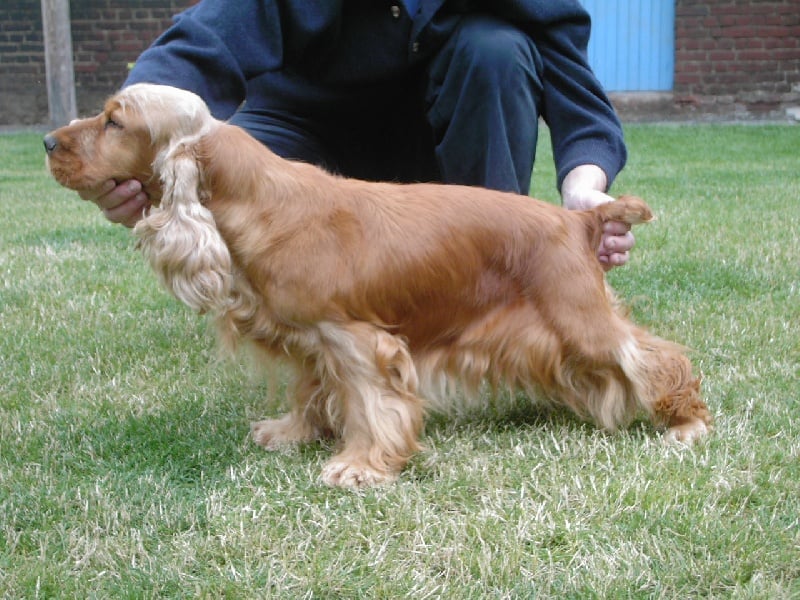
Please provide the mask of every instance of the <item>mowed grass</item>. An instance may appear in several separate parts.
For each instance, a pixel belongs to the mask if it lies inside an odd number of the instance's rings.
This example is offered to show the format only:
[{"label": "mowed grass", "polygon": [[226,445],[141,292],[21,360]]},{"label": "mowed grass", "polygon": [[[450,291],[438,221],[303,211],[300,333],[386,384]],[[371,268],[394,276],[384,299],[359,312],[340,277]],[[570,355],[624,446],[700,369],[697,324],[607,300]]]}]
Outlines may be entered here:
[{"label": "mowed grass", "polygon": [[[268,454],[249,441],[249,421],[280,413],[282,406],[264,400],[272,382],[249,376],[246,368],[219,361],[206,323],[160,290],[125,229],[105,222],[96,208],[57,186],[45,173],[39,135],[0,136],[0,597],[17,598],[793,598],[800,597],[800,132],[798,126],[627,126],[630,159],[613,192],[641,194],[657,212],[659,221],[636,229],[637,245],[630,265],[609,275],[641,324],[691,347],[717,427],[709,439],[695,448],[665,446],[646,422],[610,436],[561,412],[548,413],[519,402],[477,414],[429,419],[420,453],[393,487],[356,493],[323,487],[316,477],[333,448],[324,442]],[[547,136],[541,140],[533,195],[556,200]]]}]

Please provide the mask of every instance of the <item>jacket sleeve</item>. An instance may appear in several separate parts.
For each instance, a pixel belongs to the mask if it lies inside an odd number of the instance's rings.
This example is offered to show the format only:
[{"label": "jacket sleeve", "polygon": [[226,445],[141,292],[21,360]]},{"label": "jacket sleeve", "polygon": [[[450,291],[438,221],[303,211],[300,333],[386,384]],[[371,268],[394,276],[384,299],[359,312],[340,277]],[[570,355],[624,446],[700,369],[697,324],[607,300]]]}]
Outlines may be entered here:
[{"label": "jacket sleeve", "polygon": [[588,64],[587,49],[591,25],[589,15],[577,0],[497,0],[509,19],[520,27],[534,39],[543,61],[543,98],[542,115],[550,130],[559,191],[566,175],[575,167],[582,164],[596,164],[606,173],[609,187],[626,162],[627,154],[621,124],[605,92]]},{"label": "jacket sleeve", "polygon": [[588,17],[585,23],[564,23],[546,33],[546,42],[539,46],[544,65],[544,93],[543,116],[550,129],[559,191],[565,177],[573,168],[582,164],[596,164],[607,174],[609,188],[626,161],[627,154],[620,122],[601,85],[589,67],[586,57],[586,45],[588,41],[589,26]]},{"label": "jacket sleeve", "polygon": [[155,41],[137,60],[123,86],[144,82],[170,85],[195,92],[206,101],[215,117],[225,119],[231,116],[245,98],[247,81],[254,76],[265,71],[279,68],[283,59],[281,24],[277,3],[260,0],[236,0],[236,10],[225,0],[205,0],[175,17],[174,24]]}]

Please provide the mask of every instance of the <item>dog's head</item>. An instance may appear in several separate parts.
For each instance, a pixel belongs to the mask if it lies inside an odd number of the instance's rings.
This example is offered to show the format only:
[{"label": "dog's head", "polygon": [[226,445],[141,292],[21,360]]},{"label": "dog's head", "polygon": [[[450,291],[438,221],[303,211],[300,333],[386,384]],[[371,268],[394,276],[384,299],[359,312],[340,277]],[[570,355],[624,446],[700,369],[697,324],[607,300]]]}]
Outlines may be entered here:
[{"label": "dog's head", "polygon": [[79,192],[90,192],[111,179],[119,182],[136,178],[142,183],[152,202],[158,203],[162,195],[158,164],[182,141],[200,136],[212,129],[217,122],[211,115],[205,103],[193,93],[168,86],[145,84],[136,84],[122,90],[107,101],[102,112],[94,117],[75,121],[46,135],[44,139],[48,166],[53,176],[61,185]]},{"label": "dog's head", "polygon": [[201,168],[195,152],[198,140],[218,129],[220,123],[212,117],[205,103],[193,93],[167,86],[138,84],[126,88],[108,100],[102,113],[92,118],[76,121],[47,135],[44,139],[50,171],[59,183],[73,190],[90,193],[109,181],[140,180],[154,208],[146,213],[134,229],[140,248],[166,288],[187,305],[200,312],[222,312],[228,307],[232,290],[232,267],[230,254],[216,227],[213,215],[202,203],[208,196],[202,185]]}]

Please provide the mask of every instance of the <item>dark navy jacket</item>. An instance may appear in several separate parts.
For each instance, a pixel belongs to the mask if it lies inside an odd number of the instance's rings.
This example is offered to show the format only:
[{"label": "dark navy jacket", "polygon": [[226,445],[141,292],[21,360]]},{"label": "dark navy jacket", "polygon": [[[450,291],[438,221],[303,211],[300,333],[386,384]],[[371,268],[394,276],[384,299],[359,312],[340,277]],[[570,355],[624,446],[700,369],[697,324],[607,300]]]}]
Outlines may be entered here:
[{"label": "dark navy jacket", "polygon": [[381,84],[403,76],[437,50],[458,22],[459,15],[475,12],[491,13],[517,26],[534,40],[542,58],[544,85],[541,113],[550,128],[559,187],[564,176],[578,164],[599,164],[611,182],[624,165],[626,154],[620,124],[606,96],[586,61],[591,20],[577,0],[420,0],[420,11],[411,19],[399,0],[204,0],[176,17],[174,25],[139,57],[125,84],[144,82],[168,84],[194,91],[206,100],[216,118],[228,119],[246,98],[248,105],[283,110],[312,111],[354,86]]}]

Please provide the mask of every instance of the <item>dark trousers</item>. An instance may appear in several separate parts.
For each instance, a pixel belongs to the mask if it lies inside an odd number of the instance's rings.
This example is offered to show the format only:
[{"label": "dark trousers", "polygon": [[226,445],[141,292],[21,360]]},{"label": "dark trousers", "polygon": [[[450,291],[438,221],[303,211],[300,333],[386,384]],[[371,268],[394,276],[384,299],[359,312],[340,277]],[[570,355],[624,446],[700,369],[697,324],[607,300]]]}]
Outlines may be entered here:
[{"label": "dark trousers", "polygon": [[402,181],[435,181],[479,186],[528,194],[536,147],[541,94],[541,59],[532,40],[507,23],[490,17],[470,16],[462,18],[451,36],[425,64],[414,68],[398,81],[354,87],[351,95],[304,115],[245,106],[230,119],[283,157],[314,163],[346,176],[370,180]]}]

